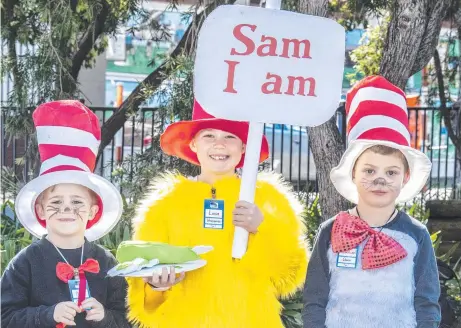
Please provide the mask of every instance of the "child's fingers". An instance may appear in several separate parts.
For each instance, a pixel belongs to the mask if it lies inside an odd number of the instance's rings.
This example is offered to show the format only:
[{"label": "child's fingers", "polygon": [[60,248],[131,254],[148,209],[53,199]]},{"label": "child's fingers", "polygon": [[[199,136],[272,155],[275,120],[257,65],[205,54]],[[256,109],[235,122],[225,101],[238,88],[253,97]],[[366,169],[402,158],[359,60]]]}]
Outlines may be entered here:
[{"label": "child's fingers", "polygon": [[95,310],[90,310],[92,311],[88,311],[88,315],[86,316],[86,320],[93,320],[97,319],[102,316],[102,315],[101,311]]},{"label": "child's fingers", "polygon": [[237,215],[233,217],[233,222],[236,223],[243,223],[248,221],[248,217],[247,216],[243,216]]},{"label": "child's fingers", "polygon": [[244,228],[248,227],[248,221],[243,221],[233,220],[233,223],[235,226]]},{"label": "child's fingers", "polygon": [[86,318],[87,321],[93,320],[97,317],[94,315],[88,315]]},{"label": "child's fingers", "polygon": [[72,326],[76,326],[76,323],[72,320],[74,319],[69,319],[63,316],[59,321],[60,322],[61,322],[66,325]]},{"label": "child's fingers", "polygon": [[156,285],[159,283],[160,279],[160,275],[154,273],[152,277],[150,278],[151,284]]},{"label": "child's fingers", "polygon": [[253,204],[246,201],[241,200],[236,203],[235,207],[240,208],[250,208]]},{"label": "child's fingers", "polygon": [[174,284],[176,280],[175,268],[172,266],[170,267],[169,282],[170,284]]},{"label": "child's fingers", "polygon": [[65,302],[64,305],[65,305],[67,309],[68,308],[72,309],[79,313],[81,312],[80,307],[79,309],[78,305],[73,302]]},{"label": "child's fingers", "polygon": [[238,215],[245,216],[249,215],[249,210],[245,208],[236,208],[232,211],[233,215]]},{"label": "child's fingers", "polygon": [[81,304],[81,307],[85,307],[93,303],[96,300],[93,298],[87,298],[89,299],[85,299]]},{"label": "child's fingers", "polygon": [[166,267],[165,267],[162,269],[161,284],[164,284],[168,282],[169,280],[169,276],[168,271]]},{"label": "child's fingers", "polygon": [[97,300],[93,298],[89,298],[82,302],[81,307],[82,308],[84,309],[89,308],[93,309],[97,308],[101,308],[103,306]]},{"label": "child's fingers", "polygon": [[72,314],[68,313],[63,313],[61,317],[64,319],[72,321],[74,320],[74,316]]},{"label": "child's fingers", "polygon": [[87,318],[94,316],[100,313],[100,311],[95,309],[91,309],[93,310],[87,311]]},{"label": "child's fingers", "polygon": [[74,316],[75,317],[77,313],[77,311],[72,308],[68,307],[64,309],[65,314],[68,314],[72,316],[72,320]]}]

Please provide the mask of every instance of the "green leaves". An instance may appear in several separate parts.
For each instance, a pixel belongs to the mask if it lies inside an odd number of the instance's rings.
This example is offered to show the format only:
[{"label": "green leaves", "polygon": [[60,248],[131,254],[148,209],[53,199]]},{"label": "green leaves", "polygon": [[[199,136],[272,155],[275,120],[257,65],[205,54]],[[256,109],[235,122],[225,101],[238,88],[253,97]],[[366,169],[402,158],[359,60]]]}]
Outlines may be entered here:
[{"label": "green leaves", "polygon": [[286,300],[282,300],[283,309],[281,317],[283,323],[286,328],[299,328],[303,325],[301,312],[302,312],[303,307],[302,290],[299,290],[294,294],[292,298]]},{"label": "green leaves", "polygon": [[0,246],[1,266],[1,272],[2,274],[8,264],[20,250],[31,244],[34,239],[29,232],[22,227],[16,217],[14,210],[14,203],[8,200],[0,206],[1,218],[1,226],[0,224],[2,238]]},{"label": "green leaves", "polygon": [[380,64],[384,47],[385,37],[387,32],[389,20],[388,18],[384,18],[382,23],[373,28],[368,28],[366,32],[362,37],[361,41],[362,45],[355,49],[351,53],[351,60],[355,63],[354,67],[355,73],[348,74],[347,78],[351,81],[351,85],[366,76],[378,74],[379,72]]},{"label": "green leaves", "polygon": [[12,76],[15,81],[13,91],[8,98],[10,105],[17,107],[35,107],[40,99],[53,100],[76,97],[78,89],[76,82],[80,68],[92,66],[97,55],[103,53],[108,44],[106,36],[114,33],[119,26],[126,23],[129,18],[143,11],[140,0],[82,0],[77,2],[76,12],[71,11],[69,0],[56,0],[51,2],[47,0],[7,0],[13,2],[12,9],[2,13],[2,38],[10,49],[14,49],[18,43],[23,47],[17,53],[13,51],[3,52],[2,60],[3,72]]}]

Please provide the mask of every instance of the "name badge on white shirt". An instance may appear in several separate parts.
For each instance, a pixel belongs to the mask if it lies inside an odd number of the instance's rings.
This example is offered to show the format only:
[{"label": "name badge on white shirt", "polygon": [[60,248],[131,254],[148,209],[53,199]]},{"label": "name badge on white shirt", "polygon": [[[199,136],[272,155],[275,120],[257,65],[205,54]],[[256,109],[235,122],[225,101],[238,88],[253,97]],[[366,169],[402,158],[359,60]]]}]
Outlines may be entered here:
[{"label": "name badge on white shirt", "polygon": [[357,247],[352,249],[352,250],[346,252],[342,252],[337,254],[336,267],[351,268],[355,268],[357,267],[358,247],[357,245]]}]

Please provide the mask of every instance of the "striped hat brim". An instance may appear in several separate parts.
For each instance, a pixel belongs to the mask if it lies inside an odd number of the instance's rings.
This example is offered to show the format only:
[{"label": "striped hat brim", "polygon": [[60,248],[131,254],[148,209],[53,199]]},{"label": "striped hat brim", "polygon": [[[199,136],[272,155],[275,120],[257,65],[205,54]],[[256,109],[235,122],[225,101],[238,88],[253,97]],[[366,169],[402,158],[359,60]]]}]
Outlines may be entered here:
[{"label": "striped hat brim", "polygon": [[51,172],[33,179],[22,188],[16,198],[15,204],[15,208],[17,216],[22,225],[33,235],[40,238],[47,232],[46,228],[40,224],[39,219],[36,217],[35,206],[37,198],[43,191],[52,186],[63,183],[76,184],[84,186],[95,192],[100,198],[103,205],[98,221],[86,229],[85,236],[89,241],[93,241],[102,237],[112,230],[117,224],[121,218],[123,210],[123,202],[120,193],[112,183],[102,177],[90,172],[71,170],[73,171],[61,171]]}]

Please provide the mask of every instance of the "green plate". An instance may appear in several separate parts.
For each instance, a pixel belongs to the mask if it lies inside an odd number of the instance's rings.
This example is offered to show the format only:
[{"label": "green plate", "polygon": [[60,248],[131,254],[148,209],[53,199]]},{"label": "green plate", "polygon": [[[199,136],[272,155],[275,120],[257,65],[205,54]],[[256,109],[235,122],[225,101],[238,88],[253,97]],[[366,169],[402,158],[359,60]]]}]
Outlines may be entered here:
[{"label": "green plate", "polygon": [[190,247],[184,246],[175,246],[163,243],[156,242],[134,241],[123,241],[119,246],[117,250],[116,257],[119,263],[129,262],[137,258],[141,258],[149,261],[155,259],[159,260],[159,264],[172,264],[183,263],[198,260],[200,259],[199,255]]}]

